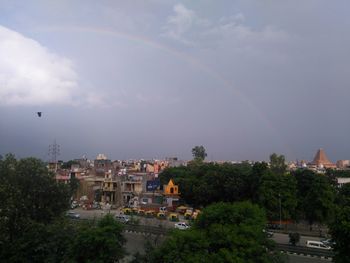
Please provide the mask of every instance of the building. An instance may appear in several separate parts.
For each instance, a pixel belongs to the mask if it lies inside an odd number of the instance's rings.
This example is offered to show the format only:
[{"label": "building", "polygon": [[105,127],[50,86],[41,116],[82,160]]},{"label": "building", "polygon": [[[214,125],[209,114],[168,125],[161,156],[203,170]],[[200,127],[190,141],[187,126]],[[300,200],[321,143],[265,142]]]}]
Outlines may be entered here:
[{"label": "building", "polygon": [[121,190],[122,194],[123,204],[128,205],[131,200],[134,200],[134,197],[138,197],[141,192],[142,192],[143,188],[143,179],[142,175],[124,175],[123,178],[121,186]]},{"label": "building", "polygon": [[178,186],[174,184],[172,179],[170,179],[168,183],[168,184],[163,186],[164,191],[163,194],[167,204],[167,207],[171,207],[174,208],[178,206],[179,202],[180,195],[179,191]]},{"label": "building", "polygon": [[341,187],[345,184],[346,184],[350,183],[350,178],[337,178],[337,182],[339,187]]},{"label": "building", "polygon": [[94,167],[95,175],[97,176],[104,177],[106,172],[107,172],[113,168],[111,160],[107,159],[107,157],[103,154],[99,154],[94,161]]},{"label": "building", "polygon": [[326,155],[323,149],[322,148],[318,150],[312,162],[308,164],[310,165],[308,166],[313,166],[317,168],[336,168],[336,165],[330,161],[329,160]]},{"label": "building", "polygon": [[119,178],[109,170],[109,171],[105,173],[105,177],[103,182],[102,193],[102,202],[105,203],[114,204],[112,205],[120,206],[122,202],[121,191],[121,183],[120,178]]},{"label": "building", "polygon": [[350,168],[350,160],[338,160],[336,164],[337,168],[341,169],[345,169]]}]

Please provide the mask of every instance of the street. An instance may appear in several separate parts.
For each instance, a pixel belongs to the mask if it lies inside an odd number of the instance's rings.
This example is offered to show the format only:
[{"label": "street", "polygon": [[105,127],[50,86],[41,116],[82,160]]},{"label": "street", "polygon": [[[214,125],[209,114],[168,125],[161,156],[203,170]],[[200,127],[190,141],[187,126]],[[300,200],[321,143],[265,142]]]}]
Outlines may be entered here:
[{"label": "street", "polygon": [[[132,259],[132,255],[138,252],[142,254],[144,250],[146,242],[149,241],[152,245],[156,245],[161,243],[165,238],[164,236],[157,236],[155,235],[142,233],[124,232],[124,235],[127,241],[125,247],[128,255],[122,262],[128,262]],[[331,259],[322,259],[322,258],[290,254],[285,254],[287,259],[289,263],[320,263],[331,262]],[[135,216],[135,219],[139,220],[139,225],[157,226],[165,228],[174,228],[175,223],[168,220],[161,220],[154,218],[150,218]],[[100,218],[108,212],[101,210],[85,210],[78,208],[79,209],[70,210],[80,214],[81,219],[89,219]],[[276,243],[283,244],[289,244],[289,238],[288,234],[278,233],[275,232],[272,238]],[[301,236],[298,245],[305,246],[307,240],[320,240],[321,238],[317,237]],[[112,210],[108,213],[115,215],[121,212],[118,210]],[[181,219],[180,219],[180,221],[186,221]]]},{"label": "street", "polygon": [[[274,233],[273,237],[272,238],[276,243],[283,244],[289,244],[289,238],[288,234],[278,233]],[[300,242],[296,245],[304,246],[306,245],[306,241],[309,240],[313,240],[318,241],[322,239],[318,237],[301,236],[300,238]]]},{"label": "street", "polygon": [[323,263],[332,262],[332,260],[330,259],[324,259],[316,257],[305,256],[301,255],[296,255],[288,254],[287,256],[289,260],[288,263]]},{"label": "street", "polygon": [[[175,222],[172,222],[168,220],[160,220],[156,218],[150,218],[138,216],[134,216],[136,220],[139,220],[139,225],[157,226],[165,228],[174,228],[174,226]],[[81,219],[90,219],[99,218],[108,213],[102,210],[86,210],[79,208],[72,210],[69,211],[73,211],[79,214]],[[108,212],[113,215],[119,214],[121,212],[118,210],[112,210]],[[188,220],[186,220],[180,216],[180,221],[182,221],[186,222]]]}]

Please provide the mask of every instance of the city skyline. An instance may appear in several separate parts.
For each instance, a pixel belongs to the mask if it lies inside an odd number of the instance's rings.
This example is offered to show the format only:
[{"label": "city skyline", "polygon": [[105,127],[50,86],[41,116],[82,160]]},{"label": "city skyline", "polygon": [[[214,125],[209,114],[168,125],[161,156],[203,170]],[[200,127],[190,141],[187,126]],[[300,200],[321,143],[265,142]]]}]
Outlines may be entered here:
[{"label": "city skyline", "polygon": [[[48,146],[56,140],[61,146],[60,159],[67,160],[87,155],[91,159],[101,152],[116,159],[161,158],[176,156],[180,159],[191,159],[191,148],[201,144],[207,149],[207,160],[268,160],[270,153],[284,154],[287,160],[312,160],[316,150],[323,147],[331,161],[350,159],[350,153],[346,145],[350,128],[347,118],[350,107],[347,99],[350,95],[350,55],[348,51],[350,18],[346,12],[350,4],[339,0],[336,4],[325,1],[308,1],[298,5],[293,1],[209,1],[167,1],[151,0],[142,2],[132,1],[123,2],[115,1],[34,1],[0,1],[0,147],[0,154],[13,153],[20,157],[34,156],[43,159],[47,158]],[[41,118],[36,112],[42,112]]]}]

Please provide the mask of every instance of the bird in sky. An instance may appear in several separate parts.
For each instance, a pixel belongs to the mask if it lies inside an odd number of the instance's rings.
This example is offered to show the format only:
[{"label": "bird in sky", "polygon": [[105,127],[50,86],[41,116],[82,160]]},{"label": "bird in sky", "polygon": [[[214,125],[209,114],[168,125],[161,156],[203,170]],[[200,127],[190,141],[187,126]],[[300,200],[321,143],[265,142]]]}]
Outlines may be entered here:
[{"label": "bird in sky", "polygon": [[42,116],[42,112],[37,112],[38,117],[41,117]]}]

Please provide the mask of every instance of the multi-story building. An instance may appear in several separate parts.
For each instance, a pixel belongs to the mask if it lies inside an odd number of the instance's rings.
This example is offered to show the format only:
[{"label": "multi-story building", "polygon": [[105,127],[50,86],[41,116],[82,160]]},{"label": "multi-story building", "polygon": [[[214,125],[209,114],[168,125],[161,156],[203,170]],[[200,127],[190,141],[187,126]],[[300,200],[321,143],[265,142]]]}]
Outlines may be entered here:
[{"label": "multi-story building", "polygon": [[350,160],[338,160],[336,164],[337,168],[342,169],[346,169],[350,168]]},{"label": "multi-story building", "polygon": [[131,200],[136,196],[137,196],[142,192],[143,184],[143,179],[142,175],[135,174],[131,175],[128,175],[122,176],[121,193],[122,191],[123,204],[128,205]]},{"label": "multi-story building", "polygon": [[104,177],[105,173],[112,169],[112,163],[110,159],[107,159],[106,155],[102,154],[99,154],[94,161],[94,171],[96,176],[100,177]]},{"label": "multi-story building", "polygon": [[105,174],[104,180],[102,184],[103,184],[102,191],[102,202],[104,203],[108,203],[114,205],[119,206],[122,204],[121,189],[121,182],[120,177],[117,177],[113,172],[112,174],[112,170],[108,170]]}]

